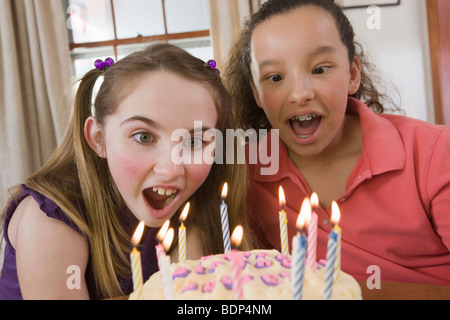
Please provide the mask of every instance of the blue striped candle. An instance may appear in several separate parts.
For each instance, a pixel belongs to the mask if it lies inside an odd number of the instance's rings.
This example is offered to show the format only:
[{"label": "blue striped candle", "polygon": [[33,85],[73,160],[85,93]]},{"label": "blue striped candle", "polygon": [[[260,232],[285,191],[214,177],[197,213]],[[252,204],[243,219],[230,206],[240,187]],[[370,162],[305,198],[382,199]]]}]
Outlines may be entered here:
[{"label": "blue striped candle", "polygon": [[332,291],[334,276],[336,255],[337,241],[338,235],[334,229],[330,233],[327,247],[326,264],[326,268],[324,288],[324,299],[329,300],[332,295]]},{"label": "blue striped candle", "polygon": [[298,233],[293,239],[292,257],[291,280],[291,284],[293,295],[293,300],[302,300],[302,295],[304,278],[305,266],[306,253],[307,241],[307,237]]},{"label": "blue striped candle", "polygon": [[221,220],[223,237],[224,251],[226,253],[231,251],[230,234],[228,216],[228,211],[227,206],[225,202],[225,200],[227,196],[227,183],[225,183],[223,187],[222,194],[222,202],[220,205]]}]

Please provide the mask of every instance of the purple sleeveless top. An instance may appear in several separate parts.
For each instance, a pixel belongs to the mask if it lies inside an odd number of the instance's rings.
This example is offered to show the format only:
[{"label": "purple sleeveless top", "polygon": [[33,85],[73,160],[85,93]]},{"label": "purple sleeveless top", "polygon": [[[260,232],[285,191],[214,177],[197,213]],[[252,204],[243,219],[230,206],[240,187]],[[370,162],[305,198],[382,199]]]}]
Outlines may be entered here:
[{"label": "purple sleeveless top", "polygon": [[[56,219],[63,222],[78,232],[81,232],[78,228],[54,202],[45,196],[22,184],[22,193],[16,198],[12,200],[8,206],[4,223],[3,234],[5,242],[5,247],[3,267],[1,271],[0,284],[0,300],[21,300],[22,296],[17,273],[16,260],[16,253],[8,238],[8,226],[14,212],[19,204],[25,197],[30,196],[39,204],[40,208],[48,217]],[[156,242],[156,234],[158,229],[152,228],[148,228],[145,233],[139,249],[141,253],[141,257],[144,282],[155,272],[158,271],[155,248]],[[101,297],[96,288],[90,261],[87,266],[85,277],[89,293],[91,299],[100,299]],[[138,223],[137,219],[126,209],[120,217],[123,223],[124,230],[130,235],[130,239]],[[123,292],[128,295],[133,291],[133,287],[130,270],[130,278],[118,278]]]}]

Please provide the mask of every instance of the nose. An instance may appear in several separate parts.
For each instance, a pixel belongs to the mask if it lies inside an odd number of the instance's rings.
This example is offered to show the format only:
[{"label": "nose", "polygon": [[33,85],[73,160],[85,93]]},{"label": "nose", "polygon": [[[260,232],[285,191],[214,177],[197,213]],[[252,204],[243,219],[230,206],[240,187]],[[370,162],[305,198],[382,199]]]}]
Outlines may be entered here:
[{"label": "nose", "polygon": [[306,75],[298,75],[293,77],[291,83],[288,99],[289,103],[299,105],[303,105],[310,100],[314,99],[315,95],[314,90],[312,84],[312,80]]},{"label": "nose", "polygon": [[166,182],[170,182],[175,180],[179,177],[185,174],[185,172],[183,163],[178,164],[173,161],[171,157],[171,151],[166,151],[161,154],[156,160],[156,162],[153,168],[154,173],[160,177],[160,178]]}]

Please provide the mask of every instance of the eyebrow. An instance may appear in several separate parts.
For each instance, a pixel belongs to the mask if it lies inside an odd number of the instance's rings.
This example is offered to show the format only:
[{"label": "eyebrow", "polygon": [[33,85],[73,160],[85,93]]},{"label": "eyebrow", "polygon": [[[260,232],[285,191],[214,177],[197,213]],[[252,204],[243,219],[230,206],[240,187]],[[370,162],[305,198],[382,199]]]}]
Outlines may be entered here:
[{"label": "eyebrow", "polygon": [[139,121],[142,122],[151,127],[158,128],[160,127],[156,122],[148,118],[141,116],[133,116],[121,122],[120,126],[121,126],[127,123],[135,121]]},{"label": "eyebrow", "polygon": [[320,55],[324,54],[333,53],[337,51],[337,49],[331,46],[322,46],[320,47],[319,47],[315,50],[307,55],[309,56],[307,57],[311,57]]},{"label": "eyebrow", "polygon": [[[326,54],[333,53],[337,51],[337,49],[331,46],[321,46],[316,49],[308,54],[307,57],[310,58],[321,55]],[[261,69],[266,66],[270,65],[279,64],[280,62],[276,59],[269,59],[263,61],[259,64],[259,68]]]},{"label": "eyebrow", "polygon": [[[127,123],[135,121],[139,121],[144,123],[149,126],[158,129],[160,129],[160,125],[154,121],[150,119],[143,116],[133,116],[121,122],[120,126],[121,126]],[[213,128],[207,127],[201,127],[202,130],[201,133]],[[194,128],[190,130],[188,130],[190,134],[192,134],[196,133],[196,129]]]}]

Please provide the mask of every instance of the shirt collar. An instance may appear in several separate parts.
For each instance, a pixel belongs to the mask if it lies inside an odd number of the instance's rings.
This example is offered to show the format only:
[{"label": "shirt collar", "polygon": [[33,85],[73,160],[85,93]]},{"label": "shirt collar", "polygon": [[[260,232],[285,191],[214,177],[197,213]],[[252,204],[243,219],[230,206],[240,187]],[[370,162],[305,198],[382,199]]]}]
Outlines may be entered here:
[{"label": "shirt collar", "polygon": [[[349,98],[347,108],[347,113],[358,115],[360,119],[363,145],[363,150],[361,156],[362,165],[371,171],[371,175],[375,175],[390,171],[399,170],[405,168],[406,159],[406,155],[402,139],[396,128],[389,120],[382,116],[375,113],[361,101],[354,98]],[[284,178],[289,177],[294,180],[298,180],[298,170],[288,155],[287,148],[283,141],[280,139],[278,134],[274,134],[274,129],[270,132],[259,141],[259,150],[262,146],[264,151],[269,145],[269,151],[273,139],[277,139],[279,146],[279,167],[277,172],[272,175],[261,175],[261,169],[270,165],[264,165],[259,162],[252,167],[253,176],[256,181],[267,182],[274,182],[279,181]]]}]

